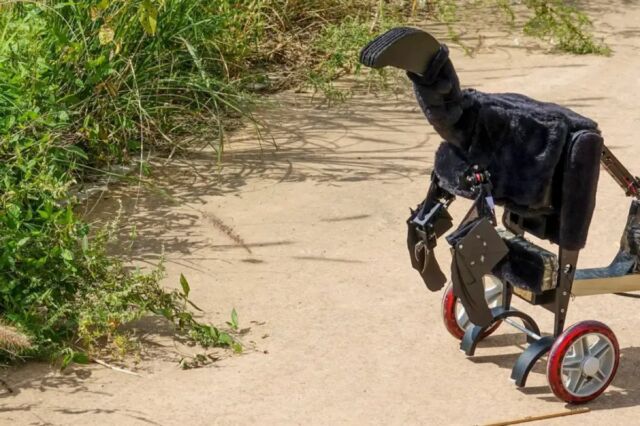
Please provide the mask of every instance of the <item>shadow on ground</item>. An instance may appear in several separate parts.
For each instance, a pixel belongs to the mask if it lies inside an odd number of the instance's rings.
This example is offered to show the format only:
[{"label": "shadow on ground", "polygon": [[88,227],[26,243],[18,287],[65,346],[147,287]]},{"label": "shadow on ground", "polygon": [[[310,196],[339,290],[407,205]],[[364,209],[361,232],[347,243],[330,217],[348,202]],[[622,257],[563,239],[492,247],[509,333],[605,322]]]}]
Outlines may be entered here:
[{"label": "shadow on ground", "polygon": [[[637,379],[640,369],[640,347],[629,347],[621,349],[621,357],[616,376],[610,386],[605,393],[587,405],[593,410],[604,410],[628,407],[634,407],[640,404],[640,383]],[[483,356],[483,355],[470,357],[469,360],[477,364],[493,364],[510,372],[524,348],[525,340],[522,334],[512,333],[493,336],[482,342],[476,353],[481,353],[483,348],[505,346],[512,346],[519,349],[516,353]],[[557,401],[547,385],[520,388],[519,391],[528,395],[535,395],[540,399],[546,401]],[[543,360],[539,361],[532,370],[532,374],[546,375],[546,355]]]},{"label": "shadow on ground", "polygon": [[[424,179],[430,172],[430,163],[438,140],[430,141],[428,130],[420,111],[410,98],[400,99],[380,105],[374,97],[361,98],[354,106],[339,109],[313,108],[305,101],[284,98],[281,105],[267,111],[269,127],[262,142],[249,130],[231,140],[227,147],[222,163],[218,163],[215,153],[209,149],[184,153],[166,164],[160,161],[155,162],[150,180],[154,185],[139,188],[128,185],[112,185],[110,191],[86,202],[86,209],[92,222],[103,223],[113,219],[120,210],[120,226],[118,230],[118,251],[137,261],[154,263],[164,251],[173,254],[172,261],[179,262],[174,255],[189,255],[189,261],[196,260],[200,249],[219,251],[239,250],[246,253],[248,262],[252,261],[252,248],[295,244],[291,237],[268,241],[253,241],[242,236],[210,211],[205,213],[200,209],[214,197],[240,197],[248,192],[262,190],[269,186],[297,182],[310,182],[316,185],[341,186],[356,182],[374,180],[381,183],[402,180]],[[203,237],[197,226],[203,223],[226,234],[229,238],[215,242]],[[415,142],[409,145],[395,141],[394,134],[406,132],[408,128],[415,129]],[[183,265],[198,270],[197,264]]]}]

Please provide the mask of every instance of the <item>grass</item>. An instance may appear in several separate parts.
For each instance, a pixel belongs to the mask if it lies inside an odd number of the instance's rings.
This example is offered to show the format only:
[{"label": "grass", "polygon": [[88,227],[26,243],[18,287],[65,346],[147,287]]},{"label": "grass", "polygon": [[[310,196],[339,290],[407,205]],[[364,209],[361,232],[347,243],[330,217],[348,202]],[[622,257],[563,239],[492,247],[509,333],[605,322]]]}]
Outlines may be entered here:
[{"label": "grass", "polygon": [[[53,358],[63,363],[85,362],[105,350],[122,356],[136,344],[120,326],[150,313],[163,316],[175,326],[176,333],[204,346],[222,346],[237,351],[242,349],[234,338],[238,315],[234,312],[229,326],[220,328],[199,321],[186,277],[180,279],[180,290],[166,291],[159,285],[163,268],[143,272],[125,267],[126,259],[111,256],[105,249],[114,236],[113,225],[91,230],[76,210],[78,203],[71,189],[89,173],[101,173],[115,164],[135,164],[142,180],[150,167],[146,161],[150,152],[169,153],[185,147],[182,141],[196,134],[222,156],[226,132],[241,120],[252,120],[251,109],[262,93],[295,86],[309,87],[331,102],[343,101],[349,94],[332,83],[341,76],[352,75],[378,86],[386,82],[386,73],[361,72],[356,53],[373,36],[391,27],[424,19],[436,19],[447,23],[456,41],[457,1],[305,0],[94,0],[86,1],[22,0],[0,2],[0,248],[0,358],[8,362],[20,357]],[[591,21],[577,10],[557,0],[525,0],[529,13],[524,30],[565,50],[580,53],[606,53],[587,32]],[[494,0],[508,18],[516,15],[508,1]]]}]

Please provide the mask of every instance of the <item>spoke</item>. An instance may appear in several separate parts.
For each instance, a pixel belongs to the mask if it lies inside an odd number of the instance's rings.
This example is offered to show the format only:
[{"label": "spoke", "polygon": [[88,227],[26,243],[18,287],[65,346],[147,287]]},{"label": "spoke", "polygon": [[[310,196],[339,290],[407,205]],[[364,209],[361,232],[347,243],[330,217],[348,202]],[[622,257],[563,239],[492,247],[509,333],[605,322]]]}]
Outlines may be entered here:
[{"label": "spoke", "polygon": [[585,376],[581,374],[580,374],[578,378],[571,388],[571,391],[575,394],[577,394],[579,392],[581,387],[585,384]]},{"label": "spoke", "polygon": [[584,338],[580,338],[572,345],[575,353],[575,357],[580,359],[583,360],[585,355]]},{"label": "spoke", "polygon": [[469,318],[466,312],[466,310],[462,309],[461,308],[459,312],[457,315],[457,321],[459,326],[464,330],[466,330],[466,329],[469,324]]},{"label": "spoke", "polygon": [[567,379],[565,382],[565,387],[568,389],[572,389],[574,384],[576,383],[581,375],[581,372],[576,370],[572,370],[565,373],[567,373]]},{"label": "spoke", "polygon": [[606,374],[600,369],[598,370],[593,378],[593,380],[598,381],[596,382],[604,383],[607,378],[607,374]]},{"label": "spoke", "polygon": [[485,292],[485,298],[489,303],[496,300],[498,298],[497,297],[502,295],[502,287],[498,285],[497,285],[490,289]]},{"label": "spoke", "polygon": [[611,348],[608,341],[604,339],[600,339],[597,343],[590,348],[589,349],[589,353],[593,356],[599,359],[601,357],[607,353]]},{"label": "spoke", "polygon": [[564,370],[571,371],[575,370],[579,371],[581,369],[582,359],[575,357],[567,357],[563,362],[562,366]]}]

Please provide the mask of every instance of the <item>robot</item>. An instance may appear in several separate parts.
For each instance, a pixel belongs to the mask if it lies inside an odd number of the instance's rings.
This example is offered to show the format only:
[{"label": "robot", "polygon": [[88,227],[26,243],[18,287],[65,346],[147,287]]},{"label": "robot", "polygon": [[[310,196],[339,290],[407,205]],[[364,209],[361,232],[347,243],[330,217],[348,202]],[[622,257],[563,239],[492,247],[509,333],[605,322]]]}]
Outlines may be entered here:
[{"label": "robot", "polygon": [[[548,353],[547,376],[552,391],[559,399],[576,404],[589,402],[603,393],[615,376],[620,356],[619,346],[613,330],[599,321],[582,321],[565,329],[566,314],[572,296],[640,291],[639,257],[640,237],[640,181],[627,170],[606,146],[596,122],[559,105],[542,102],[514,93],[490,94],[470,89],[462,90],[447,48],[429,34],[418,29],[402,27],[393,29],[371,41],[361,52],[360,60],[366,67],[379,68],[389,66],[405,70],[412,83],[417,100],[429,123],[444,140],[436,152],[430,186],[426,198],[409,214],[407,242],[412,265],[419,273],[430,291],[440,291],[448,281],[435,258],[434,249],[442,236],[452,249],[451,281],[443,296],[443,317],[447,330],[461,341],[460,347],[468,357],[474,354],[478,343],[504,322],[525,333],[529,344],[514,365],[511,376],[517,386],[523,387],[534,364]],[[619,251],[609,266],[591,269],[577,269],[580,250],[585,246],[594,210],[600,165],[610,174],[632,200]],[[554,314],[554,334],[544,336],[533,318],[511,306],[513,294]],[[457,196],[474,200],[472,207],[453,232],[453,219],[446,210]],[[528,241],[527,234],[549,241],[559,248],[556,254]],[[502,226],[498,226],[495,205],[503,206]]]}]

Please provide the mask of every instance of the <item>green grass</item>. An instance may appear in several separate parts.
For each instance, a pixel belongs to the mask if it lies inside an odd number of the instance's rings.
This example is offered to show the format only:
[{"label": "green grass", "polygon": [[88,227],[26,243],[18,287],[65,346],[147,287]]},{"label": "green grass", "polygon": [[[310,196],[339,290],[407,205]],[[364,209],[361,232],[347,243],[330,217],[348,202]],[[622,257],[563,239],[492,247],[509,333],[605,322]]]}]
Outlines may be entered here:
[{"label": "green grass", "polygon": [[[124,266],[126,259],[110,256],[106,249],[114,234],[113,228],[91,229],[77,213],[72,187],[89,173],[99,172],[117,163],[137,164],[141,178],[149,168],[145,161],[151,151],[157,155],[181,148],[184,137],[198,136],[222,155],[226,132],[241,120],[250,120],[258,86],[273,91],[292,86],[307,86],[332,102],[343,101],[350,93],[333,85],[336,79],[349,74],[377,87],[386,82],[388,74],[361,72],[357,59],[358,50],[375,35],[390,27],[419,19],[438,19],[455,28],[459,2],[448,0],[428,1],[422,10],[415,1],[345,0],[154,0],[26,1],[0,2],[0,327],[13,327],[30,339],[30,345],[4,345],[0,331],[0,359],[10,360],[19,357],[56,358],[66,363],[85,361],[104,350],[123,354],[136,344],[120,326],[150,313],[161,315],[175,325],[176,333],[206,346],[221,346],[241,350],[232,333],[237,327],[237,314],[232,314],[231,328],[223,330],[197,320],[196,308],[189,300],[190,287],[184,276],[177,291],[161,289],[162,265],[152,271],[132,271]],[[606,53],[587,32],[591,23],[585,15],[559,1],[526,0],[530,11],[524,31],[550,41],[559,48],[577,53]],[[509,2],[495,0],[509,18],[515,16]],[[286,84],[275,84],[268,76],[274,72],[285,76]]]},{"label": "green grass", "polygon": [[612,52],[607,45],[598,41],[589,32],[593,25],[589,17],[574,6],[560,0],[525,0],[525,5],[533,11],[533,15],[526,23],[524,27],[524,33],[550,42],[557,50],[577,54],[587,54],[608,55]]}]

